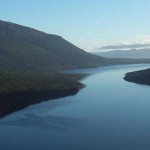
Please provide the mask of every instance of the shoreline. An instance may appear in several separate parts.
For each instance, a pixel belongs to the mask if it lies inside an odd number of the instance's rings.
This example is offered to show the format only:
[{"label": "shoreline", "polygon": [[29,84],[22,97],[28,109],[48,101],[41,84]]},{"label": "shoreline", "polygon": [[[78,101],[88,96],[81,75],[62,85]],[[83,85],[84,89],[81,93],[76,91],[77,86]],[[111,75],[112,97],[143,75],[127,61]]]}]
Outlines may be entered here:
[{"label": "shoreline", "polygon": [[45,73],[35,72],[13,72],[0,72],[0,118],[1,118],[13,112],[24,108],[30,105],[31,105],[45,101],[51,100],[67,96],[69,96],[77,94],[81,89],[85,87],[86,86],[79,81],[85,77],[85,75],[65,74],[60,73],[56,72],[49,72]]}]

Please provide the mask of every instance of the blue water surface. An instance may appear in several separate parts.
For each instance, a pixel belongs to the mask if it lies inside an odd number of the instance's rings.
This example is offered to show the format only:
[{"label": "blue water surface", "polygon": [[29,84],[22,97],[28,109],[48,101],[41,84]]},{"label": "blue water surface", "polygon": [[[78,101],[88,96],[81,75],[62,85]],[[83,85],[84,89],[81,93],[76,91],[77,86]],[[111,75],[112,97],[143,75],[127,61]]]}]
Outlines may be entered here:
[{"label": "blue water surface", "polygon": [[76,70],[69,71],[76,73],[86,73],[90,75],[81,81],[87,86],[76,95],[44,102],[30,106],[22,110],[16,112],[0,120],[0,150],[149,150],[150,148],[150,86],[136,84],[124,81],[123,78],[126,72],[148,68],[150,65],[141,65],[130,65],[106,67],[92,69]]}]

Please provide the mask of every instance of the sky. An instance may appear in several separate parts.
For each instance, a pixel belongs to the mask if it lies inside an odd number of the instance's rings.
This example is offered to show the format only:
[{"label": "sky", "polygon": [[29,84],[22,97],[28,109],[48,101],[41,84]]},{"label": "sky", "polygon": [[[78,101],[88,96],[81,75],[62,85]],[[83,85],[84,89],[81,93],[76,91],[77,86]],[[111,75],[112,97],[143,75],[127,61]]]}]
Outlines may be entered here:
[{"label": "sky", "polygon": [[93,51],[96,49],[106,49],[111,47],[109,46],[119,46],[125,45],[125,47],[132,48],[131,44],[132,45],[136,45],[145,44],[146,46],[150,45],[150,0],[0,0],[0,20],[8,21],[27,26],[49,33],[59,35],[79,47],[84,49],[88,51]]}]

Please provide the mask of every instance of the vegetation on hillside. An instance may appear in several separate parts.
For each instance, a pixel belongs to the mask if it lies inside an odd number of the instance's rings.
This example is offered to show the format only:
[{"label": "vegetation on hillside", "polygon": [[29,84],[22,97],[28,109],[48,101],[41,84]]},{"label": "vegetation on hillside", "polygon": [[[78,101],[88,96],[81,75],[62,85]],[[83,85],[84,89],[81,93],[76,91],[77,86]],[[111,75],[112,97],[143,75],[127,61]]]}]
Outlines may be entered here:
[{"label": "vegetation on hillside", "polygon": [[66,74],[54,72],[41,73],[37,72],[35,73],[23,72],[20,73],[16,72],[0,72],[0,94],[13,92],[20,91],[27,91],[31,90],[42,91],[48,91],[58,89],[74,89],[72,88],[78,89],[82,88],[82,84],[79,82],[77,81],[80,80],[83,76],[84,75]]}]

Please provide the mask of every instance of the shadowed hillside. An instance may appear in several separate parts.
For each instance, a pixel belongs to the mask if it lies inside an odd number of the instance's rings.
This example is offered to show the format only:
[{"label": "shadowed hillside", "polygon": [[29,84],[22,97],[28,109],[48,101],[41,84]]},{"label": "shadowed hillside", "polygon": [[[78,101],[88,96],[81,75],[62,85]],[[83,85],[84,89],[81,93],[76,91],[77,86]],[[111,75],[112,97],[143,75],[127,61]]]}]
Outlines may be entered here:
[{"label": "shadowed hillside", "polygon": [[49,70],[56,69],[54,70],[63,69],[85,68],[92,67],[97,67],[104,64],[105,59],[101,57],[95,56],[84,51],[70,43],[61,37],[56,35],[48,34],[38,31],[34,29],[7,22],[1,21],[0,22],[0,68],[20,70],[20,69],[27,70]]},{"label": "shadowed hillside", "polygon": [[23,26],[8,22],[0,21],[0,70],[10,70],[37,71],[60,70],[68,69],[89,68],[93,67],[97,67],[105,65],[125,64],[142,63],[149,63],[150,59],[128,59],[106,58],[98,56],[88,53],[72,44],[61,37],[56,35],[48,34],[31,28]]}]

